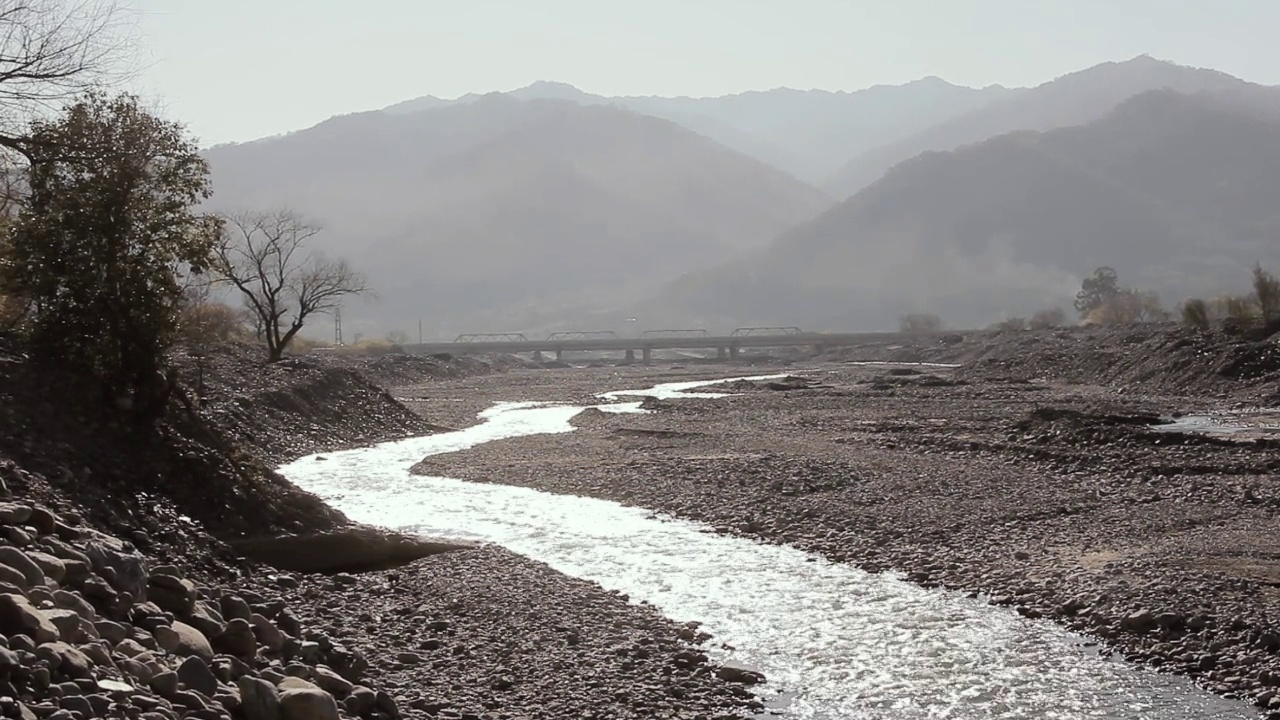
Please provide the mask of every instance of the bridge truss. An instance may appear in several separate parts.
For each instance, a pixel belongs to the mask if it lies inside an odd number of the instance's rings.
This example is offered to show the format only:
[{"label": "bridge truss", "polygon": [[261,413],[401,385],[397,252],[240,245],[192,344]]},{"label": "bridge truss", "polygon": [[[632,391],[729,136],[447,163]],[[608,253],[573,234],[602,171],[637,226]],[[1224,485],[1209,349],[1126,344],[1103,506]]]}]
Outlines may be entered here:
[{"label": "bridge truss", "polygon": [[647,330],[642,333],[642,337],[659,338],[686,338],[711,337],[710,333],[704,329],[659,329],[657,330]]},{"label": "bridge truss", "polygon": [[804,334],[800,327],[792,326],[784,326],[782,327],[745,327],[735,329],[731,334],[732,337],[746,337],[762,335],[799,335]]},{"label": "bridge truss", "polygon": [[457,343],[486,342],[528,342],[526,336],[521,333],[480,333],[478,334],[466,334],[460,335],[453,341]]},{"label": "bridge truss", "polygon": [[581,340],[612,339],[617,338],[616,332],[609,330],[602,330],[600,331],[565,331],[552,333],[547,337],[547,341],[570,340]]}]

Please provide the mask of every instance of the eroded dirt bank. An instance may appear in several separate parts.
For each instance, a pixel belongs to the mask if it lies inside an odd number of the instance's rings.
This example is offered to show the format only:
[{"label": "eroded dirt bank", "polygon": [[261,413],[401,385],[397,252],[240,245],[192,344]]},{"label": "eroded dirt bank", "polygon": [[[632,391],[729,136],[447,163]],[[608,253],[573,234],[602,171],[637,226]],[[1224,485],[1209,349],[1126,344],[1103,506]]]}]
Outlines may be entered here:
[{"label": "eroded dirt bank", "polygon": [[[1128,366],[1092,385],[1078,382],[1085,369],[1060,358],[1056,368],[1037,354],[1010,355],[969,347],[979,361],[958,370],[827,363],[810,366],[805,382],[728,385],[732,398],[663,402],[648,416],[584,413],[575,433],[504,440],[420,463],[416,472],[606,498],[705,522],[727,533],[791,544],[875,571],[899,570],[916,582],[981,593],[995,603],[1014,605],[1028,618],[1048,618],[1107,640],[1109,647],[1129,658],[1191,676],[1213,691],[1280,711],[1280,560],[1274,548],[1280,525],[1280,440],[1253,437],[1243,441],[1155,431],[1160,415],[1265,403],[1276,394],[1274,355],[1266,344],[1248,353],[1215,345],[1214,353],[1244,356],[1222,364],[1193,343],[1182,345],[1204,365],[1227,371],[1172,383],[1158,368],[1171,358],[1138,354],[1146,343],[1167,347],[1181,340],[1148,336],[1098,350],[1125,358]],[[693,378],[765,373],[765,367],[655,368],[527,371],[465,381],[467,398],[587,401],[596,392]],[[1098,362],[1086,349],[1074,348],[1079,362]],[[443,401],[451,389],[445,385],[431,391]],[[1251,368],[1243,380],[1229,377],[1241,367]]]}]

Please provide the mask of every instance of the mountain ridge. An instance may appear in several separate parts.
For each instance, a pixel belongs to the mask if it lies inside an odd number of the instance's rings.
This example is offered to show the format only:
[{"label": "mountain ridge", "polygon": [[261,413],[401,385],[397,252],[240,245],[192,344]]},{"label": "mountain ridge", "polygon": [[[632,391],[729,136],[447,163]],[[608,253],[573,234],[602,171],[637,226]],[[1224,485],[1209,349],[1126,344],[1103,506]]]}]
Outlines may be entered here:
[{"label": "mountain ridge", "polygon": [[933,75],[899,85],[881,84],[853,91],[803,90],[788,88],[749,91],[713,97],[605,96],[585,92],[572,85],[553,81],[539,81],[510,91],[480,94],[472,93],[447,101],[429,95],[387,106],[380,111],[400,115],[452,104],[464,104],[497,94],[521,99],[557,99],[592,105],[618,105],[637,112],[671,120],[720,143],[782,169],[810,184],[816,184],[838,169],[843,161],[901,136],[976,107],[1013,91],[995,84],[979,89],[955,85]]},{"label": "mountain ridge", "polygon": [[1048,130],[1082,124],[1100,118],[1124,101],[1140,93],[1166,87],[1181,92],[1209,91],[1227,94],[1266,88],[1274,92],[1280,104],[1280,88],[1270,88],[1243,80],[1217,70],[1182,65],[1147,55],[1140,55],[1129,60],[1106,62],[1063,75],[1035,87],[1008,94],[990,103],[852,159],[819,185],[836,197],[847,197],[868,185],[898,163],[930,150],[949,150],[1017,130]]},{"label": "mountain ridge", "polygon": [[208,150],[215,191],[210,210],[289,206],[327,225],[320,249],[345,256],[367,273],[382,299],[377,309],[343,312],[346,324],[376,315],[394,327],[412,327],[421,319],[432,334],[460,332],[563,312],[569,307],[625,300],[692,267],[714,264],[733,252],[761,247],[787,228],[830,207],[831,199],[780,170],[720,145],[673,122],[618,108],[551,100],[524,101],[495,94],[470,103],[403,115],[374,112],[343,116],[285,137]]},{"label": "mountain ridge", "polygon": [[1117,268],[1124,283],[1157,290],[1169,303],[1246,284],[1251,264],[1280,265],[1280,218],[1268,191],[1280,183],[1280,111],[1223,102],[1212,92],[1190,94],[1158,90],[1136,95],[1093,123],[1040,132],[1017,131],[948,151],[927,152],[899,164],[874,183],[817,218],[780,236],[767,248],[723,266],[686,274],[633,312],[696,318],[706,323],[775,322],[821,328],[891,329],[899,314],[915,311],[937,312],[961,326],[983,325],[1009,315],[1028,315],[1046,307],[1068,307],[1081,278],[1101,264]]}]

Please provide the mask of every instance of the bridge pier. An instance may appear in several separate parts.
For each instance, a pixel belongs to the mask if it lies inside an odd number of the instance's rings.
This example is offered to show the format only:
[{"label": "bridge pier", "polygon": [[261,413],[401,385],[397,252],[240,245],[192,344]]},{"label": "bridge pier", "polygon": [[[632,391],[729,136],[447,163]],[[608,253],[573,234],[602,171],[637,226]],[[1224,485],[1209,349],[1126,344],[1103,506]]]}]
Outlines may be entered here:
[{"label": "bridge pier", "polygon": [[729,347],[729,356],[732,361],[736,361],[739,357],[739,350],[738,346],[734,345]]},{"label": "bridge pier", "polygon": [[652,349],[648,347],[644,347],[642,350],[642,360],[644,364],[650,364],[652,357]]},{"label": "bridge pier", "polygon": [[535,350],[533,354],[533,358],[534,362],[540,363],[544,362],[543,354],[541,350]]},{"label": "bridge pier", "polygon": [[557,362],[561,362],[563,359],[563,349],[556,349],[555,354],[555,358]]},{"label": "bridge pier", "polygon": [[627,349],[625,352],[625,362],[631,363],[635,361],[635,354],[633,349]]},{"label": "bridge pier", "polygon": [[725,347],[717,347],[716,350],[717,355],[717,359],[723,360],[726,357],[727,351]]}]

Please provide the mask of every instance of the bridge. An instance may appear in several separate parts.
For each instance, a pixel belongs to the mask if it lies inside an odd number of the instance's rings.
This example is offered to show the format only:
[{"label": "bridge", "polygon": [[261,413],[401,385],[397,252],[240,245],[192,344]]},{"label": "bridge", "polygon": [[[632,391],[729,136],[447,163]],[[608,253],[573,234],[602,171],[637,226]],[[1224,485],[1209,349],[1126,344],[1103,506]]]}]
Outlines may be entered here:
[{"label": "bridge", "polygon": [[806,332],[797,327],[770,327],[765,328],[738,328],[728,335],[713,335],[703,329],[670,329],[645,331],[638,337],[622,337],[608,330],[560,332],[554,333],[544,339],[530,339],[520,333],[463,334],[451,342],[437,342],[401,345],[405,352],[419,354],[465,354],[530,353],[540,359],[543,353],[554,353],[557,360],[562,360],[565,352],[598,351],[624,352],[627,361],[634,361],[638,352],[644,362],[650,361],[654,350],[693,349],[715,350],[719,358],[737,359],[742,349],[797,347],[811,347],[818,351],[828,349],[901,339],[901,333],[822,333]]}]

